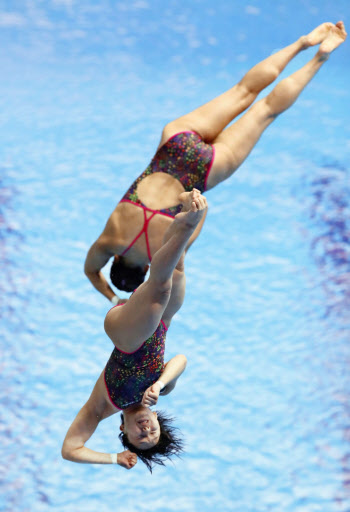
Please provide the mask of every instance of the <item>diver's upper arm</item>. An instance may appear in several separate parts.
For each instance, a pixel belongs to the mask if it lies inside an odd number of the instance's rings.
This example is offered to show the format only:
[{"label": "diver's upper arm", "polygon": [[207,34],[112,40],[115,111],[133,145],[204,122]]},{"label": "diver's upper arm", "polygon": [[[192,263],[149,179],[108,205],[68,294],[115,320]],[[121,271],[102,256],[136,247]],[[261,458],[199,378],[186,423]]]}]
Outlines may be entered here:
[{"label": "diver's upper arm", "polygon": [[113,251],[109,248],[108,244],[104,243],[99,238],[91,247],[88,252],[85,262],[84,269],[85,273],[93,273],[98,272],[106,265],[109,260],[112,255],[113,257]]}]

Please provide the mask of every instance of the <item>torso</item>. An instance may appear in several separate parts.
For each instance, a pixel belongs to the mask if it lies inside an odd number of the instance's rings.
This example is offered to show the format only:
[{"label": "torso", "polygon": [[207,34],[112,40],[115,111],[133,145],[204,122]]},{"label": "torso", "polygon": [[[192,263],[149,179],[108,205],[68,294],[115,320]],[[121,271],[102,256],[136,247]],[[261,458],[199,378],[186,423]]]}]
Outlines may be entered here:
[{"label": "torso", "polygon": [[[148,225],[148,238],[151,256],[161,247],[164,234],[174,217],[181,209],[178,197],[184,191],[189,191],[195,187],[204,192],[206,186],[206,182],[213,159],[213,150],[211,146],[203,142],[198,135],[192,132],[183,132],[173,136],[157,150],[156,154],[147,168],[133,183],[115,209],[109,219],[102,235],[105,239],[112,253],[121,255],[140,232],[144,223],[144,213],[143,206],[157,211]],[[146,244],[145,235],[143,234],[127,252],[127,257],[129,264],[144,265],[149,263]],[[147,212],[148,218],[153,212]]]},{"label": "torso", "polygon": [[155,382],[160,376],[164,369],[164,359],[165,341],[167,329],[163,321],[161,321],[156,330],[137,350],[131,353],[126,353],[116,348],[113,351],[105,368],[104,375],[105,385],[109,399],[115,408],[124,409],[130,406],[141,402],[145,390]]},{"label": "torso", "polygon": [[185,191],[185,190],[181,183],[174,177],[165,173],[155,173],[144,178],[138,185],[136,189],[138,197],[143,204],[149,208],[156,210],[160,210],[172,207],[178,204],[178,198],[181,193]]},{"label": "torso", "polygon": [[[121,255],[135,237],[139,234],[140,230],[144,223],[144,214],[142,208],[130,203],[120,202],[110,217],[107,223],[102,236],[106,237],[113,253]],[[148,239],[152,256],[158,250],[162,243],[165,231],[167,230],[173,219],[167,216],[156,214],[149,223],[148,228]],[[130,264],[145,265],[149,263],[147,252],[145,236],[144,233],[132,246],[127,253],[127,257]],[[150,217],[151,213],[147,212],[147,217]]]}]

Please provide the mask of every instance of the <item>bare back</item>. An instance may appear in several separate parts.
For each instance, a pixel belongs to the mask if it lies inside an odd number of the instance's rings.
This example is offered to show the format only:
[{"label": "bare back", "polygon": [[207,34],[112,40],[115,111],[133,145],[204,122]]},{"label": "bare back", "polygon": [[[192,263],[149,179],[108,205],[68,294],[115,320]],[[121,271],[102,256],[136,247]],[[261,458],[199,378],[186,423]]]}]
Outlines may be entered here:
[{"label": "bare back", "polygon": [[[164,234],[172,222],[173,218],[158,211],[177,206],[180,202],[179,197],[185,190],[182,184],[172,176],[165,173],[156,173],[144,178],[138,185],[136,189],[138,199],[145,207],[157,212],[155,215],[139,206],[131,202],[123,201],[118,204],[108,220],[103,232],[99,238],[108,249],[110,253],[122,255],[127,249],[127,257],[129,264],[145,265],[150,262],[147,249],[147,239],[151,256],[161,247]],[[130,244],[136,239],[145,225],[145,218],[149,219],[152,217],[147,226],[147,237],[145,232],[129,248]],[[189,242],[188,248],[198,236],[203,223],[201,223]]]},{"label": "bare back", "polygon": [[[150,263],[147,250],[146,236],[143,232],[128,250],[129,245],[137,238],[144,226],[145,222],[145,215],[144,210],[140,207],[131,203],[121,202],[117,206],[108,220],[104,230],[100,238],[104,240],[112,253],[122,255],[127,249],[127,259],[130,264],[141,265],[145,265]],[[173,219],[163,215],[155,214],[149,222],[147,228],[147,237],[151,256],[155,253],[161,245],[165,231],[167,230]],[[146,218],[149,219],[153,213],[146,212]]]},{"label": "bare back", "polygon": [[[214,157],[214,152],[211,146],[203,142],[199,135],[191,131],[185,131],[174,134],[167,134],[171,137],[157,149],[157,153],[143,173],[132,183],[109,218],[101,235],[91,247],[87,255],[84,269],[87,276],[97,290],[111,300],[116,296],[101,271],[111,257],[122,256],[124,260],[121,265],[130,269],[138,267],[143,272],[147,272],[147,267],[162,244],[163,236],[177,214],[181,212],[186,197],[193,190],[205,190],[208,176]],[[187,243],[186,251],[200,233],[204,220],[203,216]]]},{"label": "bare back", "polygon": [[170,175],[165,173],[160,173],[158,172],[144,178],[137,186],[137,193],[138,197],[143,204],[149,208],[156,210],[160,210],[174,206],[179,203],[179,195],[185,190],[182,184],[177,179]]}]

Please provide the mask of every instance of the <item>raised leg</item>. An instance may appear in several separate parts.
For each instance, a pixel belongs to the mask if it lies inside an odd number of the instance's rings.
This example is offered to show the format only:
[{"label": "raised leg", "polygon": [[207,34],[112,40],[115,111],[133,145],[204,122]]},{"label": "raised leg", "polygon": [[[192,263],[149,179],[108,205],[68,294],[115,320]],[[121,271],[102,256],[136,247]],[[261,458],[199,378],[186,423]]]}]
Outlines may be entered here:
[{"label": "raised leg", "polygon": [[320,43],[327,35],[329,31],[334,25],[330,23],[325,23],[314,29],[309,35],[300,37],[297,41],[272,55],[256,65],[243,77],[241,81],[232,88],[216,98],[186,115],[181,117],[170,123],[164,129],[160,144],[161,145],[173,135],[178,132],[188,130],[198,132],[206,142],[212,142],[231,121],[251,105],[259,93],[276,79],[290,61],[302,50]]},{"label": "raised leg", "polygon": [[[118,348],[127,352],[132,352],[138,349],[143,342],[155,331],[170,301],[174,307],[183,301],[184,287],[183,263],[185,249],[189,239],[207,209],[206,199],[195,189],[191,194],[191,199],[187,210],[178,214],[165,235],[163,246],[153,255],[149,279],[138,288],[123,306],[116,307],[109,311],[105,320],[105,329],[107,334]],[[176,283],[174,293],[172,293],[174,270]],[[171,321],[171,306],[167,313],[167,319]]]},{"label": "raised leg", "polygon": [[318,52],[307,64],[287,78],[283,80],[274,88],[270,94],[253,105],[239,120],[219,134],[214,141],[215,153],[215,159],[207,183],[207,189],[210,189],[233,174],[249,154],[266,128],[270,125],[277,116],[291,106],[305,87],[315,75],[328,58],[330,53],[346,39],[346,34],[343,22],[338,22],[329,32],[327,36],[321,44]]}]

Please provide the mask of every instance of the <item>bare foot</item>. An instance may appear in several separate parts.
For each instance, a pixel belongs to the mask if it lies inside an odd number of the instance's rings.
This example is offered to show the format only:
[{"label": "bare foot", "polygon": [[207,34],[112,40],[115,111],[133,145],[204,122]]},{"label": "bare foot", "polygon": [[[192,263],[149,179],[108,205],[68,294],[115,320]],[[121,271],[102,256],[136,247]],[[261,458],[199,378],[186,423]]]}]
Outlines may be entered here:
[{"label": "bare foot", "polygon": [[194,197],[201,194],[199,190],[194,188],[192,191],[188,192],[184,192],[179,195],[179,199],[183,206],[182,208],[182,212],[188,211],[191,209],[191,205],[193,201]]},{"label": "bare foot", "polygon": [[184,225],[188,227],[195,227],[200,221],[204,215],[207,209],[207,199],[196,189],[194,189],[190,192],[182,193],[180,197],[185,194],[189,194],[183,198],[184,210],[175,216],[177,222]]},{"label": "bare foot", "polygon": [[341,44],[344,42],[347,36],[347,33],[345,29],[343,21],[339,21],[331,30],[328,35],[321,44],[319,49],[319,53],[323,58],[327,58],[329,54]]},{"label": "bare foot", "polygon": [[307,35],[302,38],[303,45],[304,49],[321,43],[329,34],[331,30],[331,29],[336,26],[331,22],[327,22],[322,24],[317,27]]}]

